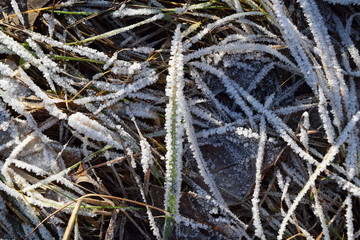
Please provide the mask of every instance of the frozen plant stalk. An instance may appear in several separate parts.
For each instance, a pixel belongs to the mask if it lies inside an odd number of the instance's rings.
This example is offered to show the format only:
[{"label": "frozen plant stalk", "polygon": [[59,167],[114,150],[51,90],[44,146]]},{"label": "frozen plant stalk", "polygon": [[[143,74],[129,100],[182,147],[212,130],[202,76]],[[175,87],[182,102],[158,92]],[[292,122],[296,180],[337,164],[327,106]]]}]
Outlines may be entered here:
[{"label": "frozen plant stalk", "polygon": [[[166,119],[165,127],[166,131],[166,147],[167,151],[166,156],[165,196],[164,202],[165,210],[174,215],[178,214],[180,197],[181,183],[182,157],[184,128],[183,123],[185,104],[183,93],[184,80],[183,63],[183,53],[182,55],[183,48],[181,40],[180,26],[178,26],[173,39],[171,49],[171,56],[169,64],[170,66],[168,70],[169,74],[167,78],[166,95],[170,98],[165,111]],[[165,219],[164,232],[163,238],[168,240],[174,225],[174,218],[168,214]]]}]

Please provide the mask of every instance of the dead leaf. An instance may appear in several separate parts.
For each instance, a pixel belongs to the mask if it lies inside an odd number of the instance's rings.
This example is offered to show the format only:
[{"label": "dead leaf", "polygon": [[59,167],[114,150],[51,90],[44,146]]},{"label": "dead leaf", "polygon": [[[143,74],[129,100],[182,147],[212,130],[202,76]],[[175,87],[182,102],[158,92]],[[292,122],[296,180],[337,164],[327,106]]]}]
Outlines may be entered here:
[{"label": "dead leaf", "polygon": [[[27,3],[27,10],[35,10],[41,8],[46,5],[49,1],[50,0],[28,0]],[[33,26],[33,25],[37,18],[40,13],[40,11],[34,11],[29,13],[28,12],[27,17],[29,26]]]},{"label": "dead leaf", "polygon": [[[50,0],[23,0],[21,1],[17,1],[18,5],[23,16],[25,21],[25,25],[26,27],[30,27],[34,25],[34,23],[41,12],[36,10],[39,9],[45,6],[49,1]],[[10,3],[10,0],[6,0],[5,3],[6,8],[4,8],[4,13],[8,16],[7,23],[14,23],[17,25],[21,24],[20,23],[16,15],[15,15]]]}]

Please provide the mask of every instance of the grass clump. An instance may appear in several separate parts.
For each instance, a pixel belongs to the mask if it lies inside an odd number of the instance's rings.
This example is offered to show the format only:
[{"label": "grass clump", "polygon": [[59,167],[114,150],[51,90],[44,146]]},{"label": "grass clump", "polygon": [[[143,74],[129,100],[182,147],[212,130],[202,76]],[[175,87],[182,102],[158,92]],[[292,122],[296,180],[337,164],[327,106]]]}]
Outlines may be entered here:
[{"label": "grass clump", "polygon": [[355,239],[360,236],[359,221],[359,143],[358,122],[360,118],[358,97],[359,59],[359,7],[356,1],[267,1],[158,1],[25,1],[1,2],[0,39],[0,238],[23,239],[182,239],[321,239]]}]

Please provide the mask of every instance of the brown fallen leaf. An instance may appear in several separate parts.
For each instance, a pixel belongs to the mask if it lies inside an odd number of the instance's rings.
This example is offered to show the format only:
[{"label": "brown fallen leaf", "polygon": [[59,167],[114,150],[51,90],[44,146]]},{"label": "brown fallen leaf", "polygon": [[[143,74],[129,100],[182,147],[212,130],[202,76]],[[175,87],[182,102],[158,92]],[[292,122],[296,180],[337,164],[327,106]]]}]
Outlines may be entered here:
[{"label": "brown fallen leaf", "polygon": [[[17,1],[18,5],[23,16],[25,21],[25,27],[29,27],[33,26],[36,20],[40,13],[39,9],[40,9],[46,5],[49,1],[50,0],[23,0],[21,1]],[[8,7],[4,8],[4,12],[8,18],[4,21],[7,23],[14,23],[17,25],[21,24],[20,23],[17,16],[15,15],[10,3],[10,0],[6,0],[4,5]]]},{"label": "brown fallen leaf", "polygon": [[[50,0],[27,0],[27,10],[35,10],[41,8],[46,5],[49,1]],[[27,17],[29,26],[33,26],[33,25],[37,18],[40,13],[40,11],[32,11],[27,14]]]}]

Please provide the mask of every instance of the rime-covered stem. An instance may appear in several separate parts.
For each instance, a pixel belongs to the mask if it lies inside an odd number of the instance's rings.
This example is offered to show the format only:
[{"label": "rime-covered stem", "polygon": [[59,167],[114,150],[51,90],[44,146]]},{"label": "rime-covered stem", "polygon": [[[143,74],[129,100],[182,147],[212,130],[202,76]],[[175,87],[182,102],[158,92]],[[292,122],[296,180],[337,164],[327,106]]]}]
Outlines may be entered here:
[{"label": "rime-covered stem", "polygon": [[150,23],[163,18],[164,16],[164,14],[160,13],[156,15],[155,15],[152,17],[145,20],[128,26],[121,28],[109,31],[105,33],[92,37],[86,39],[75,43],[78,43],[76,44],[96,40],[107,38],[117,35],[121,33],[132,29],[145,24]]},{"label": "rime-covered stem", "polygon": [[15,0],[11,0],[11,2],[10,3],[15,13],[22,25],[25,25],[25,21],[21,13],[21,11],[16,1]]},{"label": "rime-covered stem", "polygon": [[323,123],[323,126],[325,130],[326,136],[327,134],[328,141],[330,144],[334,144],[336,135],[335,136],[335,131],[333,127],[331,119],[328,113],[326,99],[324,95],[323,91],[320,87],[319,92],[319,100],[318,109],[320,117]]},{"label": "rime-covered stem", "polygon": [[349,193],[345,200],[346,205],[346,213],[345,215],[346,219],[347,235],[347,239],[355,239],[354,236],[354,225],[353,223],[354,219],[353,214],[353,210],[352,197]]},{"label": "rime-covered stem", "polygon": [[265,119],[264,115],[261,119],[260,128],[260,139],[258,148],[258,152],[256,160],[256,165],[255,186],[252,201],[252,209],[256,236],[257,236],[262,239],[266,239],[262,226],[261,222],[260,209],[259,203],[260,203],[259,195],[260,195],[261,173],[262,169],[262,165],[264,157],[266,140],[267,140],[266,131]]},{"label": "rime-covered stem", "polygon": [[[179,25],[176,30],[172,43],[171,51],[169,74],[167,78],[166,94],[169,98],[169,101],[166,107],[165,113],[166,119],[165,127],[166,131],[166,135],[165,139],[167,152],[166,155],[165,196],[165,210],[175,215],[179,213],[179,207],[181,184],[182,157],[183,147],[183,141],[184,127],[182,122],[183,118],[184,102],[183,90],[184,82],[182,46],[180,27]],[[164,239],[167,239],[170,235],[173,227],[174,221],[171,216],[166,216],[164,228]]]}]

